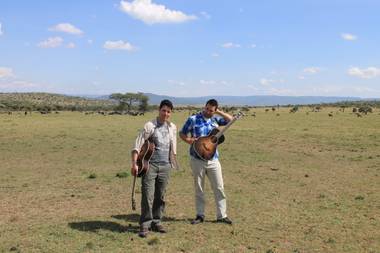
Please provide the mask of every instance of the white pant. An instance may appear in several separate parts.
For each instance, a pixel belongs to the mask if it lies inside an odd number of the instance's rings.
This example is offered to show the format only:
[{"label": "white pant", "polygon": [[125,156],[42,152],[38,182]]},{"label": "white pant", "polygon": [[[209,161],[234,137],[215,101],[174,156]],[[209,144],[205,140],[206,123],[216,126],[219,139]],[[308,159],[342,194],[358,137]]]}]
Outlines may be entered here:
[{"label": "white pant", "polygon": [[226,210],[226,197],[224,191],[222,172],[220,163],[218,159],[209,161],[205,161],[201,160],[191,157],[190,163],[194,180],[195,193],[195,197],[196,211],[198,216],[204,216],[205,204],[204,191],[205,175],[207,175],[211,185],[214,195],[216,205],[217,219],[219,219],[227,217]]}]

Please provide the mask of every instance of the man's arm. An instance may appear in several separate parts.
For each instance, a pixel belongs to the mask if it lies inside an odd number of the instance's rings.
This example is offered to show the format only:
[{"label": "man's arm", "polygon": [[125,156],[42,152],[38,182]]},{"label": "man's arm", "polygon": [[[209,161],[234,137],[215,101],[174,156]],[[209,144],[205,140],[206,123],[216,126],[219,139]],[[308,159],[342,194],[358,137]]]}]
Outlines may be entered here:
[{"label": "man's arm", "polygon": [[227,122],[231,121],[233,117],[229,114],[225,112],[224,112],[221,110],[217,109],[215,113],[219,115],[224,118]]},{"label": "man's arm", "polygon": [[131,174],[134,176],[136,176],[138,171],[137,161],[138,155],[137,151],[135,150],[134,149],[131,153]]},{"label": "man's arm", "polygon": [[185,133],[180,132],[179,135],[182,140],[191,145],[196,139],[197,138],[194,138],[184,134]]}]

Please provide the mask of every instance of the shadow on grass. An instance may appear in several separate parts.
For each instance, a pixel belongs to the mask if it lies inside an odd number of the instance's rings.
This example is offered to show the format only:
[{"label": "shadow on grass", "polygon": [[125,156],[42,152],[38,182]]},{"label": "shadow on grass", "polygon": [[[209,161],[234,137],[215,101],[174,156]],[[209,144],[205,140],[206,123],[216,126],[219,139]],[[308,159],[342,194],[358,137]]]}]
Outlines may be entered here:
[{"label": "shadow on grass", "polygon": [[[128,214],[126,215],[112,215],[111,217],[116,219],[123,220],[127,222],[139,222],[140,215],[138,214]],[[190,221],[190,219],[179,219],[172,217],[165,217],[165,215],[162,219],[162,221],[169,222],[177,222]]]},{"label": "shadow on grass", "polygon": [[162,219],[162,221],[171,222],[180,222],[189,221],[190,223],[191,219],[180,219],[173,217],[168,217],[164,216]]},{"label": "shadow on grass", "polygon": [[83,222],[72,222],[68,224],[70,228],[85,232],[97,232],[102,229],[104,230],[108,230],[113,232],[124,233],[124,232],[137,233],[139,229],[139,227],[138,226],[134,226],[128,225],[130,226],[124,226],[114,222],[106,221],[87,221]]},{"label": "shadow on grass", "polygon": [[140,215],[138,214],[128,214],[126,215],[112,215],[111,217],[116,219],[123,220],[129,222],[139,222]]}]

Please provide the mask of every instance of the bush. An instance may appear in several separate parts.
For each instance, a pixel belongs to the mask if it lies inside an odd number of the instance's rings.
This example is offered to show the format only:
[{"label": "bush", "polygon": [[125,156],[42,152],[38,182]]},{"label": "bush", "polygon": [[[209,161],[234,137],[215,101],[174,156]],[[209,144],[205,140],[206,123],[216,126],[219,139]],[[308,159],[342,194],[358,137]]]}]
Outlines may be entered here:
[{"label": "bush", "polygon": [[116,174],[116,177],[121,178],[125,178],[129,176],[129,173],[127,172],[120,172]]},{"label": "bush", "polygon": [[368,113],[372,113],[372,108],[368,106],[363,106],[361,107],[357,110],[361,113],[367,114]]},{"label": "bush", "polygon": [[98,176],[94,173],[91,173],[88,177],[90,179],[94,179]]}]

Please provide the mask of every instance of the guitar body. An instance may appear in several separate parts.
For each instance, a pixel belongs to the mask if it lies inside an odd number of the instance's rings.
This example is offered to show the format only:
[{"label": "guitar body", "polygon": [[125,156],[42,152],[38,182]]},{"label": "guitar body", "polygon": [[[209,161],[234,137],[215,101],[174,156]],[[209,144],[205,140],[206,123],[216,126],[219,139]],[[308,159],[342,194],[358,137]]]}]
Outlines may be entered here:
[{"label": "guitar body", "polygon": [[138,155],[137,160],[138,172],[137,176],[140,177],[146,174],[146,173],[149,169],[149,161],[153,154],[155,149],[155,144],[152,142],[148,140],[146,140],[143,145]]},{"label": "guitar body", "polygon": [[218,145],[224,142],[225,138],[224,139],[224,135],[222,135],[218,138],[216,135],[219,133],[219,129],[215,128],[214,128],[209,134],[208,136],[200,137],[192,144],[192,147],[195,152],[199,158],[206,161],[211,160],[214,156],[216,152],[217,148]]}]

